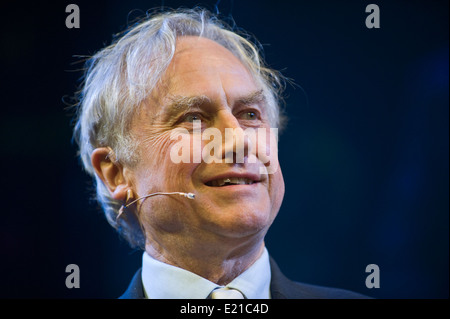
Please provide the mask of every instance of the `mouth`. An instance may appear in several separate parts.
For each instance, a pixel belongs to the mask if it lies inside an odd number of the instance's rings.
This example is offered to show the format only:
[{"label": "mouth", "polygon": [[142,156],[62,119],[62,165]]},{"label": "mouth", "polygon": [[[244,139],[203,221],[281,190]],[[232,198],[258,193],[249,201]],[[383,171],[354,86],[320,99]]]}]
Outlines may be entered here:
[{"label": "mouth", "polygon": [[240,186],[242,187],[246,185],[253,185],[262,182],[263,177],[258,174],[251,172],[234,172],[230,171],[225,173],[220,174],[204,179],[203,182],[206,186],[213,187],[225,187]]},{"label": "mouth", "polygon": [[225,178],[221,178],[213,180],[210,181],[206,183],[207,186],[214,187],[221,187],[235,185],[251,185],[258,182],[250,178],[240,177],[227,177]]}]

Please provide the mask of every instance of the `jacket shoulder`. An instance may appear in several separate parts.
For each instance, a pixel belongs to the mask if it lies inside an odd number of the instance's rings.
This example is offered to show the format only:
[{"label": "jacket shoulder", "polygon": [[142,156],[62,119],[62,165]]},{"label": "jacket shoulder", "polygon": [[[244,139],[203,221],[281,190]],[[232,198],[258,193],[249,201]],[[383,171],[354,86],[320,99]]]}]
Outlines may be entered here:
[{"label": "jacket shoulder", "polygon": [[312,299],[372,299],[365,295],[355,292],[348,290],[336,288],[320,286],[296,282],[293,282],[291,289],[294,294],[293,298]]},{"label": "jacket shoulder", "polygon": [[141,278],[141,269],[139,269],[135,274],[132,279],[127,289],[119,298],[120,299],[143,299],[145,298],[143,286]]},{"label": "jacket shoulder", "polygon": [[272,258],[270,258],[270,262],[272,275],[271,284],[271,293],[273,299],[370,299],[372,298],[362,294],[347,290],[308,284],[292,281],[286,277],[284,275],[281,271],[278,266]]}]

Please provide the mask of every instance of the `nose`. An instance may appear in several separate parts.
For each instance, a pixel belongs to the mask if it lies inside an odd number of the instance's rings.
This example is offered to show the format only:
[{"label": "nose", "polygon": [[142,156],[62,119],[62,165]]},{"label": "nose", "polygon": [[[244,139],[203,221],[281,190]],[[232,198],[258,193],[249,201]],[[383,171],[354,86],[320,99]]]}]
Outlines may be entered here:
[{"label": "nose", "polygon": [[245,163],[245,162],[252,150],[253,145],[249,137],[245,133],[236,117],[232,113],[227,110],[222,110],[216,120],[216,127],[222,132],[222,160],[225,160],[225,163]]}]

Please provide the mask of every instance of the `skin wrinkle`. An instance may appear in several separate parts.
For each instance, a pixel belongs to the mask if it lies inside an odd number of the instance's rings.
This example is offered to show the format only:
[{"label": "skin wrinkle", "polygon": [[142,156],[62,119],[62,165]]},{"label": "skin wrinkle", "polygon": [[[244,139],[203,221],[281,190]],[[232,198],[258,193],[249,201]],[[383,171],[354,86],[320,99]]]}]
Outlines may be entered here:
[{"label": "skin wrinkle", "polygon": [[[147,237],[146,245],[148,253],[155,258],[165,263],[178,267],[192,270],[190,271],[204,277],[209,278],[213,277],[215,275],[213,271],[206,276],[205,273],[200,273],[195,270],[199,268],[196,262],[190,262],[186,268],[186,264],[181,264],[176,261],[180,259],[171,255],[170,250],[167,250],[162,242],[156,241],[154,237],[152,241]],[[222,268],[227,268],[231,265],[232,273],[227,274],[227,276],[236,277],[250,266],[243,263],[240,259],[240,254],[235,252],[239,251],[239,245],[237,245],[235,251],[220,262],[215,264],[210,264],[212,270],[217,267]],[[184,260],[189,260],[191,256],[189,254],[193,247],[189,247],[187,242],[182,240],[175,243],[175,244],[180,246],[185,253]],[[263,252],[264,246],[255,246],[256,259],[260,257]],[[219,279],[213,282],[223,285],[227,285],[228,281],[223,281]],[[242,244],[244,250],[246,249],[245,244]]]},{"label": "skin wrinkle", "polygon": [[[197,110],[202,114],[207,114],[208,118],[201,120],[209,127],[219,128],[223,135],[225,128],[250,127],[270,129],[266,100],[261,89],[240,61],[223,47],[208,39],[196,39],[193,46],[192,37],[184,37],[178,40],[177,48],[183,48],[182,53],[177,51],[159,86],[151,94],[134,117],[131,126],[131,132],[136,138],[140,156],[139,162],[128,171],[127,180],[134,194],[144,195],[160,191],[195,192],[195,201],[173,196],[156,196],[140,202],[136,207],[146,238],[145,249],[150,256],[167,263],[190,271],[221,285],[227,284],[253,264],[264,250],[264,236],[278,213],[284,193],[284,184],[280,170],[273,174],[261,175],[259,182],[248,186],[233,186],[222,189],[205,185],[205,179],[230,172],[259,174],[259,167],[264,164],[260,159],[255,163],[186,163],[174,164],[170,158],[170,148],[177,140],[170,140],[170,133],[177,128],[192,128],[192,123],[178,120],[187,112]],[[260,118],[248,119],[245,115],[246,110],[257,110]],[[270,148],[267,142],[254,146],[253,155],[257,147]],[[168,110],[169,105],[175,112]],[[272,161],[278,162],[275,156]]]},{"label": "skin wrinkle", "polygon": [[[167,106],[162,107],[155,119],[156,123],[146,126],[142,142],[150,147],[158,147],[167,146],[162,149],[168,149],[169,140],[171,134],[175,133],[177,127],[173,128],[171,122],[174,121],[177,117],[181,118],[194,108],[199,108],[206,103],[211,103],[211,99],[208,97],[203,95],[201,96],[171,96],[167,98],[170,102]],[[265,102],[265,98],[262,90],[257,90],[245,96],[238,98],[235,104],[239,106],[250,106],[256,104],[260,104]],[[169,116],[169,120],[165,119]],[[260,107],[261,111],[264,108]]]},{"label": "skin wrinkle", "polygon": [[[166,106],[162,107],[158,113],[155,118],[165,115],[164,120],[170,120],[172,119],[181,113],[185,114],[189,112],[195,108],[200,109],[205,104],[210,104],[213,102],[209,97],[202,95],[198,96],[171,96],[167,98],[171,102]],[[266,102],[266,98],[262,89],[253,92],[245,96],[240,97],[236,100],[235,104],[240,106],[263,105],[267,108]],[[259,109],[264,112],[264,108],[260,106]],[[229,104],[228,100],[226,105],[230,105]]]},{"label": "skin wrinkle", "polygon": [[[267,68],[262,55],[262,47],[255,44],[251,39],[257,40],[244,32],[236,34],[213,15],[204,10],[182,10],[180,11],[161,13],[138,22],[125,31],[115,36],[111,44],[96,53],[86,61],[85,75],[82,88],[77,94],[80,104],[74,131],[74,137],[79,147],[80,156],[85,170],[95,179],[97,199],[103,209],[107,220],[132,247],[145,248],[145,236],[135,224],[123,218],[117,223],[118,209],[126,198],[126,185],[116,191],[105,182],[105,176],[99,172],[98,159],[107,156],[103,148],[112,147],[116,153],[116,163],[131,168],[135,168],[139,161],[146,160],[150,156],[164,160],[157,149],[162,143],[156,134],[147,142],[148,146],[156,149],[153,155],[149,150],[145,155],[141,140],[134,139],[131,130],[131,121],[146,103],[152,104],[154,96],[156,101],[162,101],[168,92],[188,96],[185,92],[179,91],[183,84],[172,82],[172,76],[165,76],[176,51],[190,54],[190,47],[178,44],[189,38],[193,48],[203,46],[206,37],[227,49],[250,72],[250,82],[254,80],[258,88],[263,88],[270,106],[267,110],[273,128],[277,126],[279,109],[278,105],[283,87],[283,77],[275,70]],[[155,116],[161,109],[160,104],[155,103],[145,125],[155,122]],[[204,74],[196,75],[194,67],[191,71],[188,84],[197,82]],[[204,121],[207,126],[214,127],[217,123]],[[154,95],[156,88],[160,89],[159,95]],[[101,128],[100,132],[94,129],[96,124]],[[158,176],[149,171],[147,176]],[[131,189],[136,193],[136,184]],[[178,91],[169,92],[173,87]],[[157,169],[163,168],[161,162]],[[155,185],[163,188],[165,184]],[[221,63],[219,58],[216,64]],[[196,56],[201,57],[202,52]]]},{"label": "skin wrinkle", "polygon": [[[161,251],[167,251],[167,249],[164,249],[164,245],[160,242],[155,241],[151,242],[147,239],[147,246],[149,247],[147,250],[148,253],[155,258],[165,263],[178,267],[184,267],[177,262],[177,258],[173,257],[170,253],[162,254]],[[228,264],[233,264],[233,273],[229,274],[233,277],[237,277],[241,273],[245,271],[249,267],[242,263],[239,258],[239,255],[229,255],[222,263],[214,264],[212,268],[220,267],[221,268],[228,268]],[[195,269],[197,268],[195,263],[190,263],[187,269],[192,269],[191,271],[197,275],[204,276],[204,273],[197,272]],[[184,241],[179,241],[175,243],[183,247],[185,252],[191,251],[190,247],[186,247]],[[259,258],[263,252],[263,247],[262,245],[256,253],[257,258]],[[229,282],[219,280],[216,283],[225,285]],[[185,257],[189,257],[188,253],[186,253]]]},{"label": "skin wrinkle", "polygon": [[147,130],[146,130],[148,134],[145,135],[148,135],[142,141],[146,146],[147,147],[152,147],[163,146],[159,144],[163,144],[168,142],[167,141],[172,133],[172,129],[168,130],[167,127],[161,125],[160,127],[155,128],[155,126],[153,126]]}]

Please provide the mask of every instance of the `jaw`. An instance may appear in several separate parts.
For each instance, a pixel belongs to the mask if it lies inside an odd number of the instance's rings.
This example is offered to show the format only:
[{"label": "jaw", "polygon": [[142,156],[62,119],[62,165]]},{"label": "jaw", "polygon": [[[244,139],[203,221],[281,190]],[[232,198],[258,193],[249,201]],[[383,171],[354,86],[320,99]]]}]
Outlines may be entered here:
[{"label": "jaw", "polygon": [[257,235],[263,232],[265,233],[275,217],[272,211],[268,191],[264,183],[254,183],[250,185],[234,185],[218,187],[211,187],[206,185],[196,188],[196,207],[194,213],[198,219],[197,224],[198,227],[220,236],[224,236],[232,238],[242,238],[253,235]]}]

